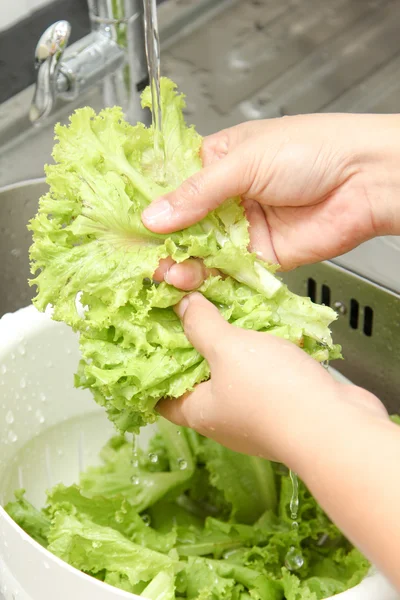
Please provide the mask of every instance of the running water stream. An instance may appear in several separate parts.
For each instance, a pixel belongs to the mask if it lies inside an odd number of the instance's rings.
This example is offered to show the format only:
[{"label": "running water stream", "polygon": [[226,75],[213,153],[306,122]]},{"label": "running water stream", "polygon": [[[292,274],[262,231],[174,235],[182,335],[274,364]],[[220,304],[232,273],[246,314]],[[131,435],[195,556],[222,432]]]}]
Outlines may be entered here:
[{"label": "running water stream", "polygon": [[152,116],[154,136],[154,150],[161,167],[160,171],[164,175],[164,163],[165,159],[164,148],[162,133],[162,117],[160,91],[160,45],[158,27],[156,0],[143,0],[144,6],[145,39],[146,47],[146,53],[152,100]]}]

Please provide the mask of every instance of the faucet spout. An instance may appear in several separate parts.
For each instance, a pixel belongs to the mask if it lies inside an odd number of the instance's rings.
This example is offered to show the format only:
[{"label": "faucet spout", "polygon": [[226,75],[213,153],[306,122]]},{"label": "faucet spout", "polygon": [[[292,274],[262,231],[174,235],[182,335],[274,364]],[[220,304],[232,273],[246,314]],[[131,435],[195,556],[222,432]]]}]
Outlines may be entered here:
[{"label": "faucet spout", "polygon": [[103,82],[104,106],[120,105],[124,111],[126,118],[132,122],[147,121],[148,116],[141,110],[139,92],[148,82],[145,48],[143,9],[143,0],[88,0],[92,32],[71,46],[67,47],[71,29],[68,21],[57,21],[45,31],[38,42],[35,54],[35,61],[38,71],[36,86],[29,116],[32,124],[39,124],[52,112],[58,98],[68,101],[75,100],[87,89],[96,84]]},{"label": "faucet spout", "polygon": [[57,79],[59,75],[60,64],[71,33],[71,25],[66,21],[58,21],[49,27],[42,35],[38,42],[35,52],[35,65],[38,72],[37,79],[37,83],[34,96],[31,106],[29,116],[32,123],[37,123],[44,119],[52,110],[55,101],[57,90]]}]

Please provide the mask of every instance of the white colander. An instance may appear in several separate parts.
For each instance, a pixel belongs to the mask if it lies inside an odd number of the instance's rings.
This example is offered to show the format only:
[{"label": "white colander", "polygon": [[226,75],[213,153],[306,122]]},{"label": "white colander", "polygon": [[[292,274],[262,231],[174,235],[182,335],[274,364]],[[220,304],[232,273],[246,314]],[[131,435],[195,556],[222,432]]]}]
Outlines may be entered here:
[{"label": "white colander", "polygon": [[[38,313],[32,306],[0,318],[0,598],[11,600],[79,600],[125,598],[131,600],[138,597],[107,585],[81,573],[48,552],[23,532],[10,518],[1,506],[13,498],[13,490],[23,487],[27,490],[26,497],[38,508],[45,502],[45,490],[59,482],[68,485],[77,481],[81,470],[97,462],[100,449],[113,433],[113,429],[102,410],[94,402],[88,391],[76,390],[73,386],[73,377],[79,357],[77,336],[65,325],[51,321],[49,316]],[[360,585],[335,598],[343,600],[399,600],[399,596],[380,574],[373,574],[365,579]],[[145,428],[139,442],[145,445],[152,428]]]}]

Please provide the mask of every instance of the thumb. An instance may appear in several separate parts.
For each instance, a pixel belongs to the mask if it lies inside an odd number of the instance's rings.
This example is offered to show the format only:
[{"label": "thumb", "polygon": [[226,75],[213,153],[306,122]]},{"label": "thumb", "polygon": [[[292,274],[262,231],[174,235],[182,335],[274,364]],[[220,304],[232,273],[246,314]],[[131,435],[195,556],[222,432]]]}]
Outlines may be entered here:
[{"label": "thumb", "polygon": [[221,315],[216,307],[198,292],[186,295],[174,309],[182,321],[186,336],[199,353],[211,364],[216,355],[216,351],[219,346],[219,342],[226,339],[231,327],[227,321]]},{"label": "thumb", "polygon": [[243,154],[236,151],[200,170],[181,184],[178,189],[154,200],[142,213],[143,224],[152,231],[158,233],[170,233],[184,228],[200,221],[211,211],[221,204],[228,198],[244,194],[248,191],[251,184],[249,180],[249,174],[251,170],[246,167],[246,162],[243,158]]}]

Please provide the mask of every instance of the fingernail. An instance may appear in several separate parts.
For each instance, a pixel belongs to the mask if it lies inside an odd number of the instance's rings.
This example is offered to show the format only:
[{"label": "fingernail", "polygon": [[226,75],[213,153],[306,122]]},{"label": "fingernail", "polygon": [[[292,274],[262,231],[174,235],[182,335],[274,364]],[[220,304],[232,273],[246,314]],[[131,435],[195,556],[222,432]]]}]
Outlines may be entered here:
[{"label": "fingernail", "polygon": [[173,211],[170,202],[164,198],[160,198],[154,202],[148,207],[144,210],[142,215],[145,220],[148,224],[153,224],[168,220],[171,216]]},{"label": "fingernail", "polygon": [[183,319],[185,313],[188,307],[189,303],[189,296],[186,296],[176,305],[175,310],[176,314],[178,315],[180,319]]},{"label": "fingernail", "polygon": [[168,269],[165,274],[164,276],[164,280],[167,284],[171,285],[171,281],[169,276],[170,270],[171,269]]}]

